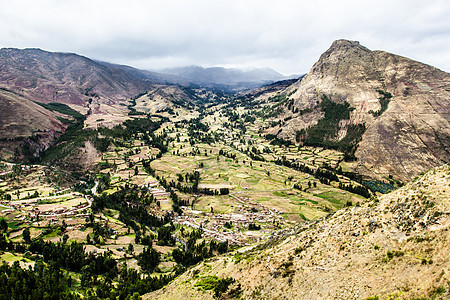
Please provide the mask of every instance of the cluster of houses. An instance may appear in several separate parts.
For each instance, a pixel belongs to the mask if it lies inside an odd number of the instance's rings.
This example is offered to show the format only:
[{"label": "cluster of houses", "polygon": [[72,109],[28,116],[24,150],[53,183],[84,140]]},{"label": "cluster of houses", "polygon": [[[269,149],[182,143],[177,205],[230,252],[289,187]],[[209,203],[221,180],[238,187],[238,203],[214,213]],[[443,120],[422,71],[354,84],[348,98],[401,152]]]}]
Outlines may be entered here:
[{"label": "cluster of houses", "polygon": [[[248,198],[231,195],[239,203],[235,213],[217,214],[195,210],[190,207],[182,206],[183,214],[175,216],[174,223],[184,225],[203,230],[204,236],[213,238],[219,241],[226,241],[231,244],[240,245],[246,245],[248,241],[253,240],[253,241],[262,239],[268,233],[277,225],[285,223],[285,219],[281,216],[282,212],[274,208],[270,209],[263,205],[255,202]],[[145,183],[146,186],[155,199],[161,203],[170,202],[170,195],[156,180],[152,180]],[[253,234],[239,230],[249,228],[250,224],[256,223],[262,224],[262,229],[260,233]],[[232,225],[233,229],[229,229]]]},{"label": "cluster of houses", "polygon": [[239,203],[241,203],[238,207],[238,211],[243,213],[247,216],[255,219],[252,221],[262,222],[260,223],[273,222],[284,223],[285,219],[281,216],[283,212],[278,210],[275,208],[270,209],[263,205],[255,202],[250,199],[245,197],[233,196]]},{"label": "cluster of houses", "polygon": [[2,211],[5,212],[20,211],[28,214],[29,218],[25,219],[25,215],[21,215],[17,216],[23,218],[21,219],[27,223],[30,223],[41,218],[51,220],[58,216],[62,215],[69,216],[86,217],[88,214],[79,214],[78,212],[85,209],[90,207],[92,200],[86,195],[86,202],[82,202],[76,206],[68,207],[61,207],[53,210],[41,211],[38,206],[38,202],[37,199],[28,200],[27,202],[20,203],[8,201],[6,202],[2,202],[3,205],[11,207],[8,209]]},{"label": "cluster of houses", "polygon": [[197,222],[199,215],[190,216],[182,214],[184,215],[175,217],[174,223],[189,226],[203,231],[203,236],[209,238],[213,238],[219,241],[224,242],[226,241],[230,244],[238,245],[242,246],[247,244],[245,241],[248,239],[240,232],[235,232],[231,230],[219,231],[220,226],[214,222],[210,223],[207,219],[203,219],[199,222]]},{"label": "cluster of houses", "polygon": [[[261,204],[252,202],[250,199],[241,197],[234,197],[240,200],[241,204],[237,206],[237,211],[234,213],[220,214],[216,214],[194,210],[189,207],[182,206],[183,214],[175,218],[175,223],[201,229],[203,230],[205,236],[221,241],[227,241],[231,244],[244,245],[250,240],[257,241],[263,238],[264,234],[253,234],[243,233],[240,229],[244,229],[249,228],[250,224],[260,223],[264,223],[262,233],[268,233],[271,229],[275,228],[274,224],[278,225],[286,222],[281,215],[282,212],[275,209],[270,209]],[[228,228],[233,226],[233,230]]]}]

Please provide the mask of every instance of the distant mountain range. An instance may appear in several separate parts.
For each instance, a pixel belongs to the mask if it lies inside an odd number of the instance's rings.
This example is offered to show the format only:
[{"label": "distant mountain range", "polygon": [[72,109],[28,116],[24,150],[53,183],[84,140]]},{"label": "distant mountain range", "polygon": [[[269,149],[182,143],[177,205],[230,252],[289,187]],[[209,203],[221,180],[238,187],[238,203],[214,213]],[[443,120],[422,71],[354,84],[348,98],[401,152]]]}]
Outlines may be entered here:
[{"label": "distant mountain range", "polygon": [[295,78],[300,76],[294,75],[287,77],[269,68],[259,68],[245,69],[231,68],[215,67],[205,68],[197,66],[189,66],[187,67],[183,67],[159,70],[158,73],[172,75],[203,87],[217,88],[227,90],[232,90],[236,91],[253,88],[272,83],[277,81]]},{"label": "distant mountain range", "polygon": [[[72,53],[56,53],[44,51],[40,49],[23,49],[5,48],[0,50],[0,119],[0,133],[2,138],[26,137],[36,132],[45,133],[60,131],[65,127],[55,113],[47,110],[35,103],[63,103],[84,114],[111,114],[111,107],[115,106],[115,110],[123,108],[130,98],[148,91],[157,90],[159,94],[165,88],[160,85],[173,85],[182,87],[199,86],[229,91],[246,89],[275,81],[284,77],[280,74],[270,69],[257,69],[250,71],[236,69],[192,67],[168,70],[164,74],[145,70],[141,70],[128,66],[97,61]],[[180,97],[188,98],[188,95],[183,96],[183,90],[175,91],[173,87],[172,91]],[[172,99],[173,95],[164,96]]]},{"label": "distant mountain range", "polygon": [[154,70],[143,70],[124,65],[118,65],[99,61],[97,62],[108,67],[121,69],[139,79],[162,84],[175,84],[185,86],[200,87],[229,92],[237,92],[256,88],[279,81],[291,79],[297,79],[301,75],[295,75],[285,76],[269,68],[256,68],[246,69],[234,68],[214,67],[206,68],[199,66],[192,66]]}]

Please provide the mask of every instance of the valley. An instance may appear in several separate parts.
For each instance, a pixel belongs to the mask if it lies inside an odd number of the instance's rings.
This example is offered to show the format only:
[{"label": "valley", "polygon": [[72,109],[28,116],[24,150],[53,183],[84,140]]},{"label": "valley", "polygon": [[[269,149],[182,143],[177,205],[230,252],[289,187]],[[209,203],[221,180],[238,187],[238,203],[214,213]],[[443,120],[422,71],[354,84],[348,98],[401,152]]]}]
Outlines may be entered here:
[{"label": "valley", "polygon": [[[336,168],[343,162],[343,154],[337,151],[314,147],[273,144],[258,132],[267,123],[260,119],[242,124],[240,118],[234,120],[223,114],[219,104],[180,119],[165,112],[160,115],[134,117],[120,126],[110,128],[98,127],[95,135],[104,145],[92,170],[77,180],[60,166],[26,165],[4,163],[1,183],[2,205],[1,218],[7,222],[8,243],[29,243],[35,241],[84,245],[87,253],[106,253],[118,263],[143,271],[140,257],[146,249],[154,249],[159,258],[149,274],[173,276],[180,267],[184,267],[210,256],[216,251],[211,245],[223,245],[220,252],[273,239],[288,232],[294,225],[326,216],[345,206],[358,205],[366,198],[339,188],[339,184],[361,185],[343,175],[334,175],[334,182],[327,179],[332,172],[321,167]],[[17,251],[2,254],[9,260],[34,265],[33,258],[24,258]],[[61,137],[64,142],[58,151],[66,153],[65,147],[80,138],[79,134],[69,133]],[[191,234],[196,235],[196,245],[204,245],[210,254],[198,253],[199,249],[187,249]],[[305,172],[281,164],[281,158],[298,163]],[[90,286],[87,282],[74,280],[81,291]],[[192,258],[180,257],[180,251],[191,252]],[[248,110],[239,107],[241,115],[248,116]],[[54,150],[50,149],[50,154],[43,155],[54,160]]]},{"label": "valley", "polygon": [[[340,298],[389,299],[402,292],[411,298],[426,295],[434,300],[449,296],[447,244],[449,184],[448,155],[448,102],[440,102],[448,93],[449,74],[419,65],[420,81],[431,71],[437,77],[434,92],[426,95],[422,83],[411,83],[405,75],[400,83],[379,76],[363,82],[353,66],[366,66],[367,57],[372,57],[381,71],[387,53],[373,52],[355,42],[340,40],[334,43],[305,76],[252,89],[231,92],[198,85],[162,83],[157,75],[129,68],[94,61],[75,55],[47,53],[43,51],[3,51],[1,58],[14,65],[8,55],[28,56],[38,67],[29,72],[64,93],[38,92],[45,85],[32,82],[24,86],[20,67],[1,74],[0,104],[8,107],[2,114],[0,148],[0,257],[4,274],[15,273],[29,281],[28,287],[43,297],[49,290],[38,282],[57,280],[52,290],[55,298],[120,299],[138,298],[161,299],[247,299]],[[395,277],[395,269],[407,273],[412,270],[430,278],[414,287],[414,275]],[[0,293],[21,295],[26,288],[9,284],[13,277],[3,276],[9,290],[0,289]],[[412,110],[405,111],[406,104],[419,100],[421,120],[417,121]],[[72,69],[63,80],[48,70],[49,66],[57,70]],[[16,116],[15,110],[38,117],[27,123]],[[371,286],[365,286],[357,277],[366,275]],[[398,58],[397,69],[408,62],[406,58]],[[382,272],[396,283],[388,287]],[[21,132],[10,131],[16,120]],[[319,288],[321,280],[325,280],[326,289]],[[331,69],[343,76],[330,75]],[[341,56],[354,62],[340,61]]]}]

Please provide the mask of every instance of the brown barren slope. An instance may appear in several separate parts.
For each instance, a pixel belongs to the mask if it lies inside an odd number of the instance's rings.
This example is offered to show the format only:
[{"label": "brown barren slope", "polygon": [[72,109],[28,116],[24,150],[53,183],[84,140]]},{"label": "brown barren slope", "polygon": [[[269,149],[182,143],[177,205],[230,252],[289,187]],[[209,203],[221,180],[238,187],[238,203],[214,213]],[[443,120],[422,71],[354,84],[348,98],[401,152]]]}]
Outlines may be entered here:
[{"label": "brown barren slope", "polygon": [[243,299],[364,299],[377,296],[381,299],[395,298],[410,299],[424,297],[436,299],[448,299],[450,295],[450,244],[448,231],[450,226],[450,166],[446,165],[433,170],[411,183],[398,190],[380,197],[379,201],[369,201],[359,207],[353,207],[341,210],[331,217],[307,224],[304,228],[297,228],[297,233],[247,251],[239,255],[230,255],[211,260],[195,267],[178,278],[163,290],[146,295],[145,299],[213,299],[212,291],[202,291],[194,285],[207,275],[215,275],[221,278],[231,277],[241,284]]},{"label": "brown barren slope", "polygon": [[45,132],[60,131],[64,128],[60,121],[56,119],[54,113],[31,101],[14,93],[0,89],[0,136],[3,138],[27,137],[39,131],[43,133]]}]

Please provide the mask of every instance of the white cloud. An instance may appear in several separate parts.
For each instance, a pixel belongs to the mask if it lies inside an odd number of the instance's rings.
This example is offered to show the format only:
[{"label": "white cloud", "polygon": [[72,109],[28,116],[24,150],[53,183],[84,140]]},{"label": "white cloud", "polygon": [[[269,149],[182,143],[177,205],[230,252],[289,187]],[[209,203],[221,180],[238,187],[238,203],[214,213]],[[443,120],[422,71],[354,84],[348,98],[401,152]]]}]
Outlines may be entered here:
[{"label": "white cloud", "polygon": [[247,0],[196,0],[141,1],[67,0],[1,0],[0,5],[0,47],[37,47],[53,51],[74,52],[94,58],[144,68],[156,68],[195,64],[204,66],[223,65],[251,67],[271,67],[285,74],[306,72],[335,39],[344,38],[358,40],[370,49],[380,49],[406,56],[450,71],[450,3],[444,0],[412,1],[389,0],[367,1],[345,0],[341,1]]}]

